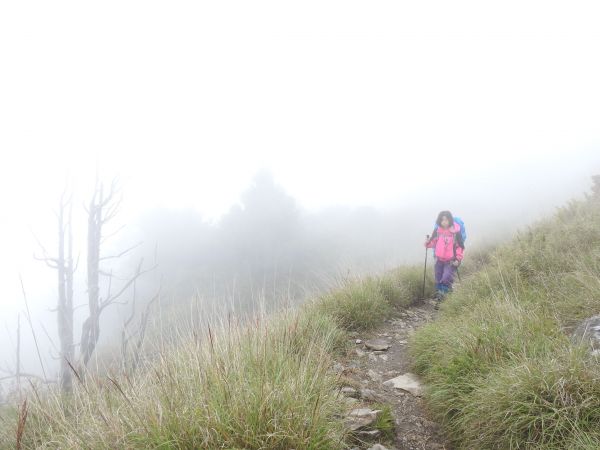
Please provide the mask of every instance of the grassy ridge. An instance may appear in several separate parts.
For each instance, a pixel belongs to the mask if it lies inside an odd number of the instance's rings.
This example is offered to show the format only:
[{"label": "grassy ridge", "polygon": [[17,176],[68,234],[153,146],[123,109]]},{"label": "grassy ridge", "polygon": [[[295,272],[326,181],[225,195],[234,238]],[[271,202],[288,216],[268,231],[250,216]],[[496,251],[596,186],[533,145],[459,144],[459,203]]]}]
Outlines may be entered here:
[{"label": "grassy ridge", "polygon": [[[126,448],[180,449],[215,448],[244,449],[343,449],[348,437],[341,420],[347,407],[339,393],[338,378],[331,370],[332,356],[344,350],[350,331],[373,327],[396,306],[407,306],[421,295],[422,272],[414,267],[360,280],[347,280],[342,286],[296,310],[270,316],[246,325],[223,324],[218,330],[209,330],[202,336],[192,333],[181,339],[176,347],[159,349],[157,357],[132,375],[116,374],[110,377],[89,377],[76,385],[73,394],[68,397],[52,392],[29,396],[29,409],[20,448],[103,449]],[[16,448],[16,415],[3,414],[4,432],[0,433],[0,447]],[[427,288],[430,293],[433,284],[430,279]]]},{"label": "grassy ridge", "polygon": [[573,202],[549,219],[522,233],[512,242],[486,255],[484,267],[468,276],[443,306],[439,318],[416,333],[411,345],[416,371],[424,377],[429,387],[427,394],[428,403],[438,419],[442,421],[458,448],[478,449],[537,448],[543,449],[574,448],[586,449],[600,448],[598,425],[600,418],[600,362],[582,348],[573,345],[567,335],[579,320],[600,312],[600,203],[594,197],[583,201]]}]

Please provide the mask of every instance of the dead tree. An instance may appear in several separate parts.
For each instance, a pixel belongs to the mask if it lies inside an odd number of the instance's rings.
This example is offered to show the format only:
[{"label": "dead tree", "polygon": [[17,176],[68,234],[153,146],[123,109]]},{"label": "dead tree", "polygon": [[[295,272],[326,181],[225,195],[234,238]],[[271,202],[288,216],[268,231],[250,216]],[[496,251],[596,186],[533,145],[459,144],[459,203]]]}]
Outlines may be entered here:
[{"label": "dead tree", "polygon": [[51,257],[42,244],[38,241],[44,256],[35,258],[43,261],[51,268],[57,270],[58,280],[58,298],[56,310],[60,346],[59,361],[60,359],[59,380],[60,387],[63,392],[70,392],[72,385],[72,372],[70,366],[73,362],[75,350],[73,326],[74,309],[73,304],[73,283],[75,270],[73,256],[72,209],[72,197],[66,188],[61,195],[58,209],[56,213],[58,224],[58,257]]},{"label": "dead tree", "polygon": [[[97,181],[95,189],[87,209],[88,219],[87,266],[88,302],[89,314],[82,327],[80,358],[82,365],[86,367],[95,350],[100,336],[100,318],[103,311],[109,306],[118,302],[125,291],[143,274],[149,271],[143,269],[143,260],[141,260],[135,272],[115,294],[111,292],[113,277],[112,272],[103,271],[100,266],[101,262],[106,260],[120,258],[142,244],[140,242],[116,255],[106,256],[101,256],[101,246],[106,236],[102,235],[104,228],[117,214],[121,203],[116,180],[114,178],[107,193],[105,192],[103,184]],[[105,297],[100,296],[100,275],[108,276],[108,291]]]},{"label": "dead tree", "polygon": [[[111,183],[109,190],[105,192],[103,184],[97,180],[92,197],[86,209],[88,218],[87,259],[87,296],[88,316],[83,323],[81,331],[81,338],[77,365],[82,369],[87,366],[96,348],[100,335],[100,320],[102,313],[108,306],[117,303],[130,286],[143,274],[153,269],[144,270],[141,260],[133,276],[126,280],[117,292],[112,292],[113,273],[102,270],[101,263],[107,260],[120,258],[140,245],[139,243],[115,255],[101,256],[101,247],[110,235],[104,234],[105,227],[117,214],[121,200],[116,178]],[[58,222],[58,257],[50,256],[42,244],[38,242],[44,256],[35,258],[44,261],[48,266],[56,270],[58,275],[58,289],[57,316],[60,345],[59,355],[60,363],[60,387],[63,392],[69,392],[72,388],[73,368],[76,360],[75,351],[77,345],[74,341],[74,293],[73,286],[77,263],[73,259],[72,204],[72,198],[67,189],[62,194],[56,215]],[[108,276],[108,291],[104,297],[100,295],[101,285],[100,276]]]}]

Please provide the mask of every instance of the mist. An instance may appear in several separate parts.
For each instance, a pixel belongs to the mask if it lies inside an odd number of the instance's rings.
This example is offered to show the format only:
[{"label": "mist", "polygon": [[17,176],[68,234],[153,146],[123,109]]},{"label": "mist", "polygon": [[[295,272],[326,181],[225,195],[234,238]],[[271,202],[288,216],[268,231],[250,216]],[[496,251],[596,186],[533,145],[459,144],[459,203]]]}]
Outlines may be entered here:
[{"label": "mist", "polygon": [[[21,325],[21,371],[57,379],[57,275],[39,257],[56,256],[58,241],[57,209],[63,191],[72,196],[74,256],[81,262],[74,279],[75,335],[79,335],[86,313],[87,208],[97,180],[107,186],[117,179],[120,202],[116,216],[105,228],[102,255],[118,255],[131,247],[122,257],[102,262],[101,271],[111,274],[113,292],[128,283],[141,262],[147,271],[136,280],[136,320],[159,291],[151,319],[185,311],[195,301],[201,318],[231,313],[242,315],[301,303],[329,289],[340,278],[381,272],[404,264],[422,264],[424,236],[430,233],[438,211],[449,209],[467,223],[467,251],[496,244],[589,190],[591,176],[600,172],[600,87],[600,65],[594,55],[600,43],[595,15],[573,7],[569,12],[543,2],[499,8],[472,3],[459,6],[438,2],[434,8],[385,2],[369,8],[354,2],[304,3],[302,7],[272,2],[226,5],[190,4],[173,7],[147,3],[109,4],[102,7],[37,4],[34,12],[19,4],[0,6],[0,147],[3,153],[0,176],[3,205],[0,211],[0,269],[2,277],[0,377],[15,371],[18,320]],[[132,312],[133,285],[102,316],[98,355],[110,354],[119,348],[123,325]],[[99,288],[106,294],[109,281],[104,277]]]}]

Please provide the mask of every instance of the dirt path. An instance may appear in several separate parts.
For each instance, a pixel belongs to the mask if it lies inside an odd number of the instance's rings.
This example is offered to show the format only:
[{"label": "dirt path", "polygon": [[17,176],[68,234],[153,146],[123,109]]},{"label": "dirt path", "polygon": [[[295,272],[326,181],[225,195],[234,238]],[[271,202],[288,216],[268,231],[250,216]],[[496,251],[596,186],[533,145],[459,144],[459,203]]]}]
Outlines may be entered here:
[{"label": "dirt path", "polygon": [[[432,319],[436,313],[434,308],[435,300],[427,300],[406,310],[387,320],[373,332],[353,335],[354,348],[346,359],[338,364],[338,369],[349,386],[342,391],[347,395],[356,399],[349,398],[353,409],[372,408],[378,404],[386,404],[390,405],[395,423],[394,438],[393,444],[374,433],[370,436],[367,431],[359,432],[365,442],[356,448],[369,448],[375,443],[380,441],[389,449],[405,450],[419,449],[436,450],[449,449],[439,425],[429,419],[419,392],[419,387],[410,389],[413,393],[393,386],[385,382],[411,372],[407,346],[408,337],[418,328]],[[388,350],[376,350],[388,346]],[[403,378],[397,381],[407,381]]]}]

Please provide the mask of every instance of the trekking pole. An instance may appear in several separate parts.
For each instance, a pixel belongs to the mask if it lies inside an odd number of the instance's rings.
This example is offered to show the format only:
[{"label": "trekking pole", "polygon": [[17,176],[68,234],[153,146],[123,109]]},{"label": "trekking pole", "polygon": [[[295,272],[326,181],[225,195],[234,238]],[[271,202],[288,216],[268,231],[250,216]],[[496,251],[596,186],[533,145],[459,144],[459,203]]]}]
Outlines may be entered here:
[{"label": "trekking pole", "polygon": [[[428,253],[428,249],[426,246],[425,253],[424,273],[423,278],[422,295],[423,301],[425,298],[425,289],[426,279],[427,261]],[[427,242],[430,238],[430,235],[426,235]]]}]

